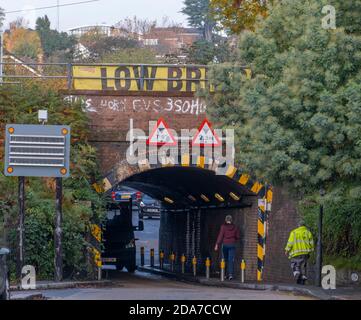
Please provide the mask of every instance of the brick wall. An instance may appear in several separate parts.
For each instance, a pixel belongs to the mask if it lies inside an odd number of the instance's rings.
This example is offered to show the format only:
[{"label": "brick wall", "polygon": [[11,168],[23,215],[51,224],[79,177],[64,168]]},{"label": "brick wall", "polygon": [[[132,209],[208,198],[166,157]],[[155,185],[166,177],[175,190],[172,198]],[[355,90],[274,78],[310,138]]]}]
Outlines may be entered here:
[{"label": "brick wall", "polygon": [[286,187],[281,188],[277,186],[274,190],[274,197],[272,205],[272,210],[269,217],[268,234],[266,242],[266,253],[264,277],[265,281],[282,282],[292,282],[293,280],[292,274],[289,261],[283,252],[286,245],[290,231],[297,227],[297,221],[299,216],[296,207],[296,202],[291,193],[287,189]]},{"label": "brick wall", "polygon": [[[192,97],[180,97],[122,96],[86,96],[86,101],[91,121],[91,142],[97,149],[103,174],[109,172],[115,164],[124,158],[127,147],[126,135],[129,129],[129,118],[134,119],[134,126],[143,129],[148,135],[148,120],[156,121],[159,117],[163,117],[170,127],[179,130],[183,128],[198,128],[205,116],[206,107]],[[246,280],[251,281],[256,281],[257,261],[257,199],[252,197],[252,207],[240,209],[218,210],[202,210],[200,222],[200,236],[199,257],[203,262],[206,257],[211,257],[213,263],[212,268],[213,273],[219,270],[219,253],[215,253],[213,249],[219,229],[226,214],[232,214],[241,231],[241,239],[236,252],[236,271],[239,272],[239,264],[242,258],[246,260]],[[295,203],[286,188],[275,188],[271,214],[269,218],[264,277],[265,281],[288,282],[293,280],[288,260],[284,254],[284,248],[290,231],[295,228],[298,216]],[[189,247],[194,238],[186,239],[187,229],[187,213],[168,213],[162,216],[160,239],[160,248],[166,250],[167,254],[172,250],[176,251],[179,255],[190,251]],[[196,212],[190,212],[188,219],[188,232],[190,237],[194,237],[193,230]],[[176,99],[186,107],[174,107]],[[189,106],[193,106],[193,111]]]}]

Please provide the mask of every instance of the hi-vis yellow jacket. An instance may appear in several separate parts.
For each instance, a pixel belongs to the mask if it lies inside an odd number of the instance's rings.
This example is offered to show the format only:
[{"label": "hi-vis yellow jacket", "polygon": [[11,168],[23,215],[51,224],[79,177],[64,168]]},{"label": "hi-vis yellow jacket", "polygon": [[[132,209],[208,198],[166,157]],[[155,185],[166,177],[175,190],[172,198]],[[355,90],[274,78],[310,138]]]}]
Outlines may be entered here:
[{"label": "hi-vis yellow jacket", "polygon": [[314,249],[314,244],[313,237],[311,233],[305,226],[302,226],[298,228],[291,231],[285,250],[289,254],[289,258],[293,258],[300,255],[305,255],[310,253],[315,250]]}]

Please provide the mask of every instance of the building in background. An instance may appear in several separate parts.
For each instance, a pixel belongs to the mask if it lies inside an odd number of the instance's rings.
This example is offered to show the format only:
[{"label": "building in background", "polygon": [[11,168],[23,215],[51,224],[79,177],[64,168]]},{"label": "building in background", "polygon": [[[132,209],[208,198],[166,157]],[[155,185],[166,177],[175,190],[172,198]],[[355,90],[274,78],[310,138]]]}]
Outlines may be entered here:
[{"label": "building in background", "polygon": [[129,36],[127,30],[117,27],[110,25],[102,24],[100,25],[94,25],[82,26],[73,28],[68,31],[69,34],[76,37],[77,38],[79,38],[84,35],[91,32],[96,32],[103,35],[111,37],[127,37]]},{"label": "building in background", "polygon": [[154,48],[158,54],[174,54],[179,53],[181,48],[192,45],[196,41],[202,39],[203,36],[201,30],[195,28],[173,27],[155,27],[151,28],[149,32],[143,35],[142,40],[144,46]]}]

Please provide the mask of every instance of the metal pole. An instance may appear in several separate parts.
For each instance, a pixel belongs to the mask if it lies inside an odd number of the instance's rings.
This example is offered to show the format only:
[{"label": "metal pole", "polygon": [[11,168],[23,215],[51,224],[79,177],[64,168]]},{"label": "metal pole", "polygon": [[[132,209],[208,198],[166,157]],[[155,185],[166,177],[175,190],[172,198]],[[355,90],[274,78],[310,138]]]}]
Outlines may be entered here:
[{"label": "metal pole", "polygon": [[16,269],[17,277],[20,281],[22,274],[22,268],[24,264],[24,231],[25,209],[25,177],[19,177],[18,180],[18,194],[19,210],[18,233],[18,243],[19,243],[17,255],[17,267]]},{"label": "metal pole", "polygon": [[320,207],[318,223],[318,236],[317,247],[316,266],[316,286],[321,286],[322,265],[322,237],[323,217],[323,206],[321,203]]},{"label": "metal pole", "polygon": [[185,268],[186,256],[183,254],[181,257],[181,273],[184,274],[185,272]]},{"label": "metal pole", "polygon": [[173,251],[170,256],[171,266],[171,271],[174,272],[175,257],[175,255]]},{"label": "metal pole", "polygon": [[193,273],[194,277],[196,277],[197,271],[197,259],[195,255],[192,260],[193,268]]},{"label": "metal pole", "polygon": [[154,248],[150,249],[150,266],[153,267],[154,267],[154,249],[152,249]]},{"label": "metal pole", "polygon": [[1,27],[0,28],[0,84],[4,83],[3,82],[3,31]]},{"label": "metal pole", "polygon": [[55,281],[62,281],[63,275],[63,271],[62,248],[62,178],[56,178],[56,201],[55,230],[54,234],[55,256]]},{"label": "metal pole", "polygon": [[162,249],[159,253],[159,259],[160,265],[160,269],[163,269],[164,265],[164,252]]},{"label": "metal pole", "polygon": [[208,256],[205,263],[206,269],[206,278],[209,279],[210,277],[210,268],[211,262],[209,257]]},{"label": "metal pole", "polygon": [[246,264],[244,259],[242,259],[241,264],[241,283],[244,283],[245,279],[245,274]]},{"label": "metal pole", "polygon": [[144,258],[145,248],[143,247],[140,248],[141,262],[141,266],[144,266],[145,262],[144,261],[145,259]]},{"label": "metal pole", "polygon": [[220,277],[222,279],[219,279],[223,282],[225,279],[225,260],[222,258],[220,266],[221,270]]}]

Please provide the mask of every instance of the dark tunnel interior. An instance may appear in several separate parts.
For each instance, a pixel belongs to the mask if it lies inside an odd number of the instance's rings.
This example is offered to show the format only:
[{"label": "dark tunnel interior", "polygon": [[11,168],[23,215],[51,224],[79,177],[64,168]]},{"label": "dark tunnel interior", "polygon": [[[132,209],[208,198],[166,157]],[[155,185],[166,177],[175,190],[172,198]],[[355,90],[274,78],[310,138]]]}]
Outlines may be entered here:
[{"label": "dark tunnel interior", "polygon": [[240,208],[250,206],[250,202],[246,199],[255,195],[245,187],[234,180],[224,175],[218,175],[213,171],[197,167],[185,167],[172,166],[153,169],[136,174],[126,179],[121,184],[135,189],[150,195],[152,197],[162,201],[166,209],[170,211],[180,211],[188,209],[207,208]]}]

